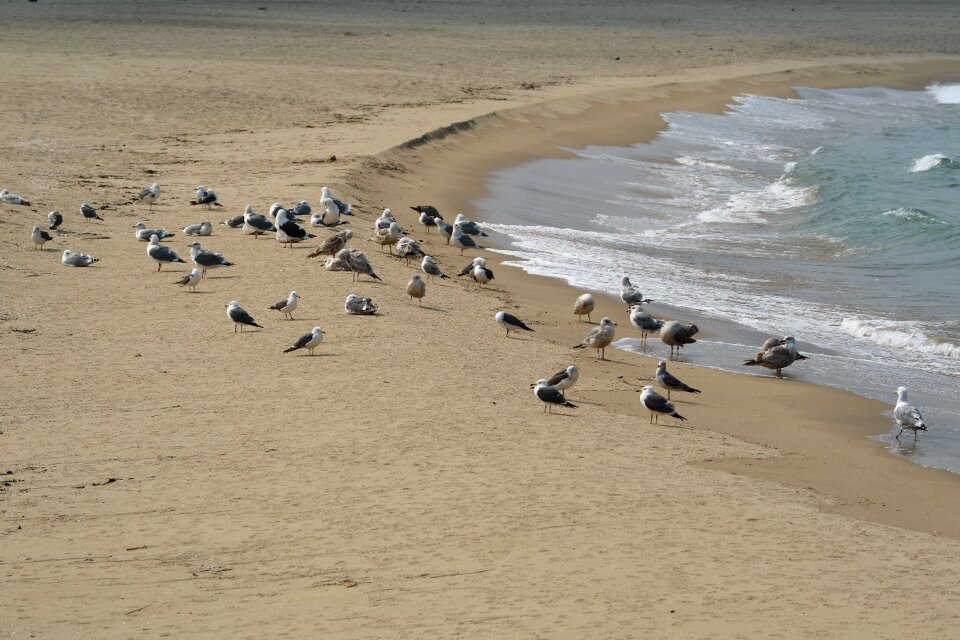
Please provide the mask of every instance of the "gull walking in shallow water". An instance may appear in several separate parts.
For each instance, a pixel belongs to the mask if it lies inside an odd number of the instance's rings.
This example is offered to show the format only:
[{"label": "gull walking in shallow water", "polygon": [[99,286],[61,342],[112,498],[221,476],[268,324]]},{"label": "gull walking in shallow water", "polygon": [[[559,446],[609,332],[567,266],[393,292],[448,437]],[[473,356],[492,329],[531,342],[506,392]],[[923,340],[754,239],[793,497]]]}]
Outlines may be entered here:
[{"label": "gull walking in shallow water", "polygon": [[406,291],[412,300],[414,298],[418,299],[418,303],[422,306],[422,299],[425,295],[426,291],[426,285],[419,274],[413,274],[406,287]]},{"label": "gull walking in shallow water", "polygon": [[661,340],[671,348],[671,358],[674,354],[674,348],[679,357],[679,350],[686,344],[694,343],[697,341],[691,337],[698,332],[698,327],[694,324],[684,324],[678,321],[670,321],[663,324],[660,332]]},{"label": "gull walking in shallow water", "polygon": [[34,225],[31,234],[31,238],[34,243],[34,249],[38,248],[43,252],[43,245],[53,239],[45,230],[41,230],[38,225]]},{"label": "gull walking in shallow water", "polygon": [[314,350],[323,340],[324,335],[321,326],[316,326],[308,333],[300,337],[295,343],[284,349],[283,353],[286,353],[302,349],[307,349],[310,356],[314,356]]},{"label": "gull walking in shallow water", "polygon": [[578,406],[567,401],[562,392],[554,387],[550,386],[546,379],[540,379],[534,386],[534,391],[535,395],[544,405],[544,412],[552,411],[553,406],[563,406],[571,408],[575,408]]},{"label": "gull walking in shallow water", "polygon": [[616,324],[609,317],[604,317],[601,321],[600,325],[591,330],[579,345],[576,345],[572,348],[581,348],[590,347],[597,350],[599,359],[605,360],[605,348],[611,344],[614,337]]},{"label": "gull walking in shallow water", "polygon": [[160,271],[163,263],[184,263],[185,261],[172,249],[160,244],[159,237],[155,234],[151,236],[147,249],[147,253],[150,258],[157,262],[157,271]]},{"label": "gull walking in shallow water", "polygon": [[648,333],[658,332],[663,328],[664,321],[656,319],[651,316],[640,306],[636,305],[629,310],[629,318],[632,325],[641,331],[641,343],[645,343],[647,338]]},{"label": "gull walking in shallow water", "polygon": [[499,311],[495,316],[495,321],[506,330],[506,336],[509,337],[510,331],[520,332],[521,331],[535,331],[515,316],[504,311]]},{"label": "gull walking in shallow water", "polygon": [[159,184],[155,182],[148,188],[144,189],[132,198],[134,202],[138,201],[143,202],[148,204],[152,211],[152,207],[159,197],[161,192]]},{"label": "gull walking in shallow water", "polygon": [[653,302],[649,299],[644,299],[642,295],[638,289],[632,285],[628,277],[625,276],[621,278],[621,288],[620,299],[629,307],[648,302]]},{"label": "gull walking in shallow water", "polygon": [[235,323],[235,334],[239,326],[239,332],[243,332],[243,326],[249,326],[263,328],[261,325],[257,324],[251,315],[239,306],[239,301],[231,301],[227,306],[227,316]]},{"label": "gull walking in shallow water", "polygon": [[658,419],[660,414],[668,415],[676,418],[681,421],[686,421],[686,418],[677,413],[674,407],[668,401],[668,400],[656,392],[653,386],[647,385],[641,390],[641,403],[647,408],[650,413],[650,423],[658,423]]},{"label": "gull walking in shallow water", "polygon": [[99,260],[99,258],[95,258],[88,254],[80,252],[74,252],[68,249],[63,252],[61,259],[62,263],[66,266],[81,267],[86,267]]},{"label": "gull walking in shallow water", "polygon": [[701,393],[701,391],[685,384],[666,370],[666,362],[661,360],[658,364],[655,377],[657,384],[662,388],[666,390],[668,394],[667,399],[670,399],[671,390],[685,391],[691,393]]},{"label": "gull walking in shallow water", "polygon": [[761,366],[776,371],[776,377],[782,379],[782,369],[787,367],[801,357],[797,350],[794,336],[787,336],[781,340],[774,338],[768,339],[754,358],[744,362],[744,366]]},{"label": "gull walking in shallow water", "polygon": [[355,294],[351,294],[346,297],[344,309],[347,313],[353,315],[374,315],[378,310],[372,299],[359,296]]},{"label": "gull walking in shallow water", "polygon": [[907,388],[902,386],[897,388],[896,393],[898,399],[894,411],[894,417],[900,430],[895,437],[898,440],[904,429],[908,430],[913,432],[915,443],[917,438],[917,432],[921,430],[925,431],[929,429],[924,422],[920,411],[914,406],[909,403],[907,396]]},{"label": "gull walking in shallow water", "polygon": [[578,322],[582,322],[582,315],[587,315],[589,323],[591,320],[590,315],[595,307],[595,302],[593,296],[589,293],[584,293],[576,299],[574,306],[574,314],[578,316]]},{"label": "gull walking in shallow water", "polygon": [[296,291],[291,291],[288,297],[284,300],[282,300],[269,307],[268,310],[275,310],[280,312],[290,320],[293,320],[292,312],[296,310],[300,296]]},{"label": "gull walking in shallow water", "polygon": [[191,292],[196,293],[196,286],[201,282],[201,270],[198,268],[193,268],[192,271],[182,278],[174,283],[181,286],[181,287],[186,286]]}]

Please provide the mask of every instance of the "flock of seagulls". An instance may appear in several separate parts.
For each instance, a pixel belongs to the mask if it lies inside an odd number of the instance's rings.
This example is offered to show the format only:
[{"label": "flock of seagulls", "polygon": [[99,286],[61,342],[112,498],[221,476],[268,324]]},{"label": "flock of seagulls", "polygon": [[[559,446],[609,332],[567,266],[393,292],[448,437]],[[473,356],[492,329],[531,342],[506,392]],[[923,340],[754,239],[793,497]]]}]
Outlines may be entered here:
[{"label": "flock of seagulls", "polygon": [[[309,218],[311,227],[336,227],[347,223],[341,216],[352,216],[351,206],[335,198],[327,187],[321,188],[320,209],[316,210],[304,199],[288,209],[277,201],[264,216],[247,204],[243,213],[220,223],[255,237],[273,232],[279,244],[288,247],[317,237],[300,225],[300,216]],[[427,291],[427,282],[436,278],[450,279],[437,264],[404,230],[387,207],[375,221],[371,241],[405,261],[417,259],[424,277],[415,272],[406,284],[405,293],[421,306]],[[699,330],[695,324],[655,319],[642,306],[653,301],[643,296],[626,275],[621,278],[620,299],[626,305],[631,325],[640,331],[642,344],[649,335],[658,333],[662,342],[669,347],[671,359],[686,345],[694,344]],[[319,242],[306,258],[325,257],[324,266],[329,271],[350,271],[355,282],[362,276],[381,282],[365,252],[347,246],[354,234],[350,229],[335,232]],[[460,214],[449,224],[433,205],[411,206],[428,234],[435,227],[446,242],[461,250],[484,249],[475,238],[488,236],[480,227]],[[671,392],[702,393],[667,371],[667,361],[660,360],[652,380],[668,394],[664,398],[651,384],[641,388],[640,403],[649,411],[651,423],[659,423],[659,415],[670,416],[681,422],[686,420],[671,403]],[[579,380],[580,372],[576,365],[570,365],[532,384],[536,398],[544,405],[544,412],[552,412],[554,407],[577,408],[565,395]],[[783,378],[783,369],[807,357],[799,353],[794,336],[765,340],[756,356],[745,361],[743,366],[760,366],[774,371],[777,378]],[[188,245],[194,269],[174,283],[194,293],[209,270],[233,266],[222,254],[204,249],[196,239]],[[150,228],[143,220],[135,225],[135,239],[147,242],[147,254],[160,271],[163,265],[186,262],[177,252],[161,243],[176,234],[161,228]],[[898,387],[894,418],[900,429],[897,440],[905,429],[914,433],[928,430],[918,409],[908,403],[906,387]],[[605,360],[605,350],[614,340],[617,324],[607,316],[574,347],[596,349],[598,360]],[[468,276],[482,288],[495,278],[483,257],[474,257],[457,275]],[[235,299],[225,306],[235,332],[243,332],[245,327],[263,328]],[[325,337],[321,326],[317,326],[283,350],[283,354],[304,349],[312,356]],[[379,309],[372,299],[350,293],[343,304],[347,315],[374,315]],[[506,334],[535,331],[515,314],[502,310],[493,317]],[[584,293],[573,302],[578,322],[590,321],[597,304],[592,294]],[[222,206],[215,191],[201,184],[189,204],[206,209]],[[295,290],[268,308],[291,320],[301,297]],[[60,258],[64,266],[87,267],[100,261],[91,255],[66,249]],[[158,183],[154,183],[131,198],[152,208],[162,193]],[[181,228],[182,233],[193,238],[213,235],[213,224],[207,220]],[[47,231],[34,224],[30,233],[35,251],[54,239]],[[30,206],[30,202],[6,189],[0,191],[0,203]],[[84,221],[103,220],[96,208],[85,202],[78,209]],[[58,230],[65,220],[59,210],[46,214],[50,230]]]}]

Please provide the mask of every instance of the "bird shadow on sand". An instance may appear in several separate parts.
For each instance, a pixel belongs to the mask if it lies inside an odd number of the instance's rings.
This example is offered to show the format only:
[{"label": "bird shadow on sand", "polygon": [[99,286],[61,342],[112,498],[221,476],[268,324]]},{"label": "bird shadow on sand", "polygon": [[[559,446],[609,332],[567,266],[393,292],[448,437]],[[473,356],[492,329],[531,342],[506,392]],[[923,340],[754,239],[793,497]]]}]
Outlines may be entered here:
[{"label": "bird shadow on sand", "polygon": [[339,354],[330,352],[325,352],[321,353],[316,353],[312,355],[308,353],[302,353],[294,357],[308,358],[331,357],[335,357]]},{"label": "bird shadow on sand", "polygon": [[541,412],[544,416],[551,417],[576,418],[581,417],[573,413],[569,413],[563,412],[556,411],[552,412]]},{"label": "bird shadow on sand", "polygon": [[237,275],[213,276],[207,276],[203,279],[210,280],[231,279],[235,279],[241,276]]},{"label": "bird shadow on sand", "polygon": [[188,291],[187,293],[191,295],[195,294],[206,295],[216,293],[212,291]]},{"label": "bird shadow on sand", "polygon": [[[447,313],[447,310],[442,308],[430,306],[422,305],[416,305],[417,308],[425,310],[439,312],[443,313]],[[413,306],[415,305],[410,305]]]},{"label": "bird shadow on sand", "polygon": [[652,424],[647,425],[655,428],[668,428],[682,430],[693,430],[695,426],[691,425],[681,424],[656,423]]}]

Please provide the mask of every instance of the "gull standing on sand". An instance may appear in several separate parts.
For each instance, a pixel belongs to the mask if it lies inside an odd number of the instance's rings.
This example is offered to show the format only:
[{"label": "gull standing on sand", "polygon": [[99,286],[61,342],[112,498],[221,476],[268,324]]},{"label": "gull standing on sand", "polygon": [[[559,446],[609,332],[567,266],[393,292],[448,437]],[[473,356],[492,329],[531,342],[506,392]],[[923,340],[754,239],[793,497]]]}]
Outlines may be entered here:
[{"label": "gull standing on sand", "polygon": [[629,307],[653,301],[649,299],[644,299],[640,291],[632,285],[628,277],[625,276],[621,278],[621,290],[620,297],[623,302]]},{"label": "gull standing on sand", "polygon": [[670,355],[673,356],[675,348],[678,357],[681,348],[686,344],[691,344],[697,341],[691,337],[698,332],[698,327],[694,324],[684,324],[678,321],[669,321],[663,324],[660,332],[661,340],[666,344],[671,347]]},{"label": "gull standing on sand", "polygon": [[0,190],[0,202],[8,204],[30,206],[30,202],[25,200],[19,196],[10,192],[9,190],[5,189]]},{"label": "gull standing on sand", "polygon": [[148,203],[150,210],[159,197],[161,192],[159,184],[155,182],[149,187],[144,189],[132,198],[134,202],[138,201]]},{"label": "gull standing on sand", "polygon": [[234,300],[227,305],[227,316],[235,323],[235,332],[236,334],[238,326],[241,333],[245,325],[261,328],[264,328],[257,323],[250,314],[239,306],[239,302]]},{"label": "gull standing on sand", "polygon": [[203,221],[203,222],[186,226],[182,230],[185,235],[192,236],[210,236],[213,232],[213,228],[210,221]]},{"label": "gull standing on sand", "polygon": [[351,294],[346,297],[344,308],[347,313],[353,315],[374,315],[377,311],[377,307],[370,298],[366,298],[355,294]]},{"label": "gull standing on sand", "polygon": [[510,331],[520,332],[520,330],[533,332],[534,330],[528,326],[521,320],[515,316],[504,311],[500,311],[495,315],[495,319],[498,324],[506,330],[506,337],[509,337]]},{"label": "gull standing on sand", "polygon": [[685,391],[691,393],[701,393],[701,391],[685,384],[666,370],[667,363],[663,360],[659,361],[655,376],[656,381],[659,386],[667,391],[668,395],[666,399],[670,399],[671,390]]},{"label": "gull standing on sand", "polygon": [[80,252],[74,252],[68,249],[63,252],[61,259],[62,263],[66,266],[81,267],[86,267],[99,260],[99,258],[95,258],[88,254]]},{"label": "gull standing on sand", "polygon": [[647,408],[650,413],[650,423],[658,423],[659,415],[663,414],[671,416],[681,421],[686,421],[686,418],[677,413],[672,404],[670,404],[666,398],[656,392],[653,386],[647,385],[641,390],[641,403]]},{"label": "gull standing on sand", "polygon": [[788,367],[799,358],[794,336],[787,336],[781,340],[774,338],[766,340],[761,351],[757,353],[756,358],[744,361],[744,366],[761,366],[776,371],[776,377],[782,379],[782,369]]},{"label": "gull standing on sand", "polygon": [[455,218],[453,225],[455,226],[459,225],[462,231],[467,235],[476,236],[487,237],[487,235],[476,223],[465,218],[462,214],[458,214]]},{"label": "gull standing on sand", "polygon": [[417,205],[409,207],[423,216],[424,215],[433,220],[437,219],[442,220],[444,219],[436,207],[429,205]]},{"label": "gull standing on sand", "polygon": [[463,231],[459,223],[454,223],[453,230],[451,236],[451,243],[456,247],[460,249],[460,254],[462,257],[464,249],[471,249],[475,248],[482,249],[486,248],[478,244],[467,234]]},{"label": "gull standing on sand", "polygon": [[366,255],[358,250],[345,249],[339,251],[336,255],[336,257],[346,263],[350,268],[353,273],[353,280],[358,282],[360,274],[365,274],[378,281],[382,281],[380,277],[375,273]]},{"label": "gull standing on sand", "polygon": [[894,411],[894,417],[898,426],[900,426],[900,430],[895,437],[898,440],[904,429],[913,431],[915,443],[917,438],[917,431],[921,430],[925,431],[929,429],[924,422],[920,411],[914,406],[909,403],[907,396],[907,388],[902,386],[897,388],[896,393],[898,399]]},{"label": "gull standing on sand", "polygon": [[406,287],[406,291],[412,300],[414,298],[418,299],[419,306],[422,306],[422,299],[425,295],[426,291],[426,285],[419,274],[413,274]]},{"label": "gull standing on sand", "polygon": [[401,235],[399,229],[399,225],[395,221],[385,228],[380,228],[376,230],[369,240],[374,242],[380,245],[382,252],[384,247],[388,247],[391,255],[393,252],[393,245],[400,239]]},{"label": "gull standing on sand", "polygon": [[193,268],[190,273],[173,283],[182,286],[180,287],[186,286],[192,293],[196,293],[196,287],[200,282],[202,278],[201,272],[199,268]]},{"label": "gull standing on sand", "polygon": [[637,305],[629,309],[629,318],[632,325],[641,331],[641,343],[645,343],[647,338],[648,333],[658,332],[663,328],[664,321],[654,318],[644,311],[641,306]]},{"label": "gull standing on sand", "polygon": [[63,218],[62,214],[58,211],[52,211],[48,213],[47,218],[50,225],[49,230],[56,230],[63,222]]},{"label": "gull standing on sand", "polygon": [[[373,229],[376,233],[379,229],[384,229],[389,227],[391,223],[397,222],[389,208],[385,208],[380,216],[375,220]],[[401,234],[404,232],[401,228]]]},{"label": "gull standing on sand", "polygon": [[157,271],[160,271],[163,263],[184,263],[185,261],[172,249],[161,244],[158,236],[155,234],[151,236],[147,249],[147,255],[152,259],[157,262]]},{"label": "gull standing on sand", "polygon": [[258,235],[276,231],[275,225],[265,216],[254,211],[253,206],[248,204],[245,208],[244,215],[243,232],[248,235],[254,235],[255,239]]},{"label": "gull standing on sand", "polygon": [[334,255],[345,247],[348,240],[352,238],[352,232],[349,228],[345,230],[338,232],[322,241],[320,245],[312,252],[307,255],[307,259],[324,255]]},{"label": "gull standing on sand", "polygon": [[268,308],[268,310],[275,310],[280,312],[290,320],[293,320],[292,312],[296,310],[300,296],[296,291],[291,291],[287,298],[276,303]]},{"label": "gull standing on sand", "polygon": [[611,344],[614,337],[616,324],[608,317],[605,317],[601,320],[600,325],[591,330],[579,345],[576,345],[572,348],[581,348],[590,347],[597,350],[599,359],[605,360],[605,348]]},{"label": "gull standing on sand", "polygon": [[316,237],[314,234],[309,233],[290,219],[288,211],[281,208],[276,213],[276,238],[282,244],[286,244],[288,248],[292,248],[292,244]]},{"label": "gull standing on sand", "polygon": [[149,241],[154,236],[161,240],[174,236],[176,234],[161,228],[159,229],[147,228],[145,223],[141,221],[134,225],[136,238],[141,241]]},{"label": "gull standing on sand", "polygon": [[38,247],[42,252],[44,243],[51,241],[53,238],[45,230],[41,230],[38,225],[34,225],[31,234],[31,238],[34,243],[34,249],[35,251]]},{"label": "gull standing on sand", "polygon": [[195,265],[201,268],[203,278],[207,270],[216,268],[233,266],[233,263],[226,260],[222,254],[209,251],[203,249],[199,242],[194,242],[186,246],[191,247],[191,258]]},{"label": "gull standing on sand", "polygon": [[426,255],[420,246],[411,238],[407,237],[403,237],[398,240],[396,245],[398,257],[404,259],[406,264],[409,266],[409,262],[411,259],[420,257]]},{"label": "gull standing on sand", "polygon": [[582,315],[587,315],[589,323],[591,320],[590,315],[595,307],[595,302],[593,296],[589,293],[584,293],[576,299],[574,306],[574,314],[578,316],[578,322],[582,322]]},{"label": "gull standing on sand", "polygon": [[427,276],[429,280],[435,277],[439,277],[441,280],[450,278],[441,271],[431,256],[425,255],[421,263],[421,269]]},{"label": "gull standing on sand", "polygon": [[440,233],[445,239],[446,244],[449,246],[453,231],[453,225],[444,221],[440,218],[436,218],[435,223]]},{"label": "gull standing on sand", "polygon": [[485,266],[486,262],[485,258],[479,257],[475,257],[471,262],[458,272],[458,277],[464,276],[472,273],[474,269],[477,265]]},{"label": "gull standing on sand", "polygon": [[205,188],[203,185],[199,185],[196,191],[196,198],[190,201],[189,205],[199,205],[203,208],[209,209],[213,206],[223,207],[223,205],[219,203],[217,194],[214,190]]},{"label": "gull standing on sand", "polygon": [[562,392],[570,388],[575,385],[579,378],[579,370],[575,365],[571,365],[557,372],[546,381],[548,385]]},{"label": "gull standing on sand", "polygon": [[563,406],[571,408],[576,408],[577,406],[567,401],[562,392],[554,387],[550,386],[547,380],[541,378],[534,386],[534,391],[535,395],[544,405],[544,412],[552,411],[552,406]]},{"label": "gull standing on sand", "polygon": [[94,207],[87,203],[82,203],[80,206],[80,212],[83,217],[88,220],[96,219],[97,220],[104,220],[98,214]]},{"label": "gull standing on sand", "polygon": [[315,326],[310,332],[300,337],[295,343],[284,349],[283,354],[301,349],[307,349],[310,356],[314,356],[314,349],[323,341],[324,335],[321,326]]},{"label": "gull standing on sand", "polygon": [[481,262],[474,265],[470,275],[475,282],[479,283],[481,287],[485,285],[494,279],[493,271],[485,267],[486,261],[481,258]]}]

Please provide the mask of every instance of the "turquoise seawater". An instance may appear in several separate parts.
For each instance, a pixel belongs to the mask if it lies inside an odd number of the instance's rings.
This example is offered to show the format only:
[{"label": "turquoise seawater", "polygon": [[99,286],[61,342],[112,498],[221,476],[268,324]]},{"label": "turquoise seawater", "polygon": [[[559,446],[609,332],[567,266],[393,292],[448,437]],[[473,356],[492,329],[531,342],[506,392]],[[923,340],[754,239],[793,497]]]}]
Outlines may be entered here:
[{"label": "turquoise seawater", "polygon": [[[791,377],[836,386],[890,402],[897,386],[906,385],[932,427],[916,447],[895,444],[890,417],[878,416],[878,438],[919,463],[960,472],[960,128],[960,85],[934,85],[921,92],[876,88],[827,90],[798,88],[796,99],[737,96],[722,115],[682,112],[662,114],[667,128],[649,144],[571,149],[572,158],[541,160],[498,172],[491,178],[488,195],[474,204],[474,215],[502,234],[517,265],[533,273],[557,277],[588,290],[617,292],[620,275],[627,275],[673,317],[703,318],[700,325],[739,326],[770,335],[793,335],[814,357],[787,370]],[[737,371],[756,348],[720,331],[718,336],[685,351],[684,357],[695,363]],[[619,344],[628,351],[641,348],[629,338]],[[629,323],[621,322],[621,335],[631,336]],[[644,350],[655,355],[662,346],[658,343]]]}]

